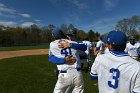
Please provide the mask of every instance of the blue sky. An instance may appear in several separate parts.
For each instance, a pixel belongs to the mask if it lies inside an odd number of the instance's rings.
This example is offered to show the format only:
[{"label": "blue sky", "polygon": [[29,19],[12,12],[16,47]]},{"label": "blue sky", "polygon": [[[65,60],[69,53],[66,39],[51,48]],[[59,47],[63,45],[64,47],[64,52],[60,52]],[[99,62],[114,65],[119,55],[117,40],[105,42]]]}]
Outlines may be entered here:
[{"label": "blue sky", "polygon": [[114,28],[114,27],[118,21],[124,18],[130,18],[135,15],[136,15],[140,16],[140,0],[0,0],[0,25],[11,26],[20,26],[24,27],[29,26],[35,23],[36,24],[42,26],[46,26],[49,24],[53,24],[57,26],[59,26],[62,24],[67,24],[65,25],[74,24],[78,29],[82,29],[86,31],[92,29],[95,31],[97,31],[102,34],[108,32],[115,29]]}]

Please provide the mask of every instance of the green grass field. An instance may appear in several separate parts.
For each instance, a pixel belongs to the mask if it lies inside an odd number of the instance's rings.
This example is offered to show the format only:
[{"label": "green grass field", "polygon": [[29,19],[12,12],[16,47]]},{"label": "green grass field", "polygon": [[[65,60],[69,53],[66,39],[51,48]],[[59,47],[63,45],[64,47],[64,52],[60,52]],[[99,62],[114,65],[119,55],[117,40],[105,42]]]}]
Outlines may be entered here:
[{"label": "green grass field", "polygon": [[12,51],[21,50],[25,50],[38,49],[48,49],[50,47],[48,46],[15,46],[11,47],[0,47],[0,51]]},{"label": "green grass field", "polygon": [[[8,59],[4,59],[0,60],[0,93],[53,93],[53,91],[55,84],[57,80],[57,78],[54,74],[54,68],[57,66],[54,64],[52,64],[48,62],[48,55],[39,55],[37,56],[29,56],[12,58]],[[89,73],[84,73],[83,71],[85,86],[85,92],[83,93],[98,93],[98,91],[97,86],[92,85],[98,81],[91,81],[89,78]]]}]

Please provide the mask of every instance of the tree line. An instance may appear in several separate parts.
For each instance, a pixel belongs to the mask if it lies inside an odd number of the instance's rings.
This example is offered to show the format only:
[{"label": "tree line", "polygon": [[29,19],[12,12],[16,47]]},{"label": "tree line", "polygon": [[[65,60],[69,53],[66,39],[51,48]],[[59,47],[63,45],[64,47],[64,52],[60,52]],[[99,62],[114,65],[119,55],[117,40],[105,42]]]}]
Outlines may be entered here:
[{"label": "tree line", "polygon": [[[0,46],[7,46],[24,45],[41,44],[50,43],[52,40],[52,34],[51,36],[52,31],[56,26],[52,24],[50,24],[47,26],[45,26],[41,27],[35,24],[28,27],[18,27],[20,26],[14,27],[10,27],[0,26]],[[126,33],[128,35],[126,36],[135,35],[137,40],[140,40],[140,16],[133,16],[130,18],[126,18],[119,21],[117,23],[114,29],[122,31]],[[96,31],[96,32],[91,29],[92,30],[86,31],[78,29],[77,29],[78,33],[77,31],[78,36],[77,39],[79,41],[81,41],[83,38],[88,37],[91,42],[97,42],[99,37],[102,35]],[[68,25],[62,24],[60,27],[64,33],[67,33],[68,30],[71,29],[75,28],[73,24]],[[101,36],[104,36],[108,33],[105,33],[105,34]]]},{"label": "tree line", "polygon": [[[25,28],[21,27],[10,27],[0,26],[0,46],[14,46],[25,45],[42,44],[50,43],[52,40],[52,29],[56,28],[54,27],[57,27],[52,24],[47,25],[49,26],[40,27],[35,24]],[[83,37],[89,37],[90,41],[97,41],[99,36],[101,35],[97,32],[93,32],[95,31],[91,30],[88,32],[86,32],[82,30],[77,29],[77,33],[78,35],[77,40],[79,41],[83,39]],[[76,28],[71,24],[68,26],[64,24],[62,24],[60,28],[61,30],[62,28],[62,31],[66,34],[69,29],[71,29]],[[95,38],[92,38],[93,37]]]}]

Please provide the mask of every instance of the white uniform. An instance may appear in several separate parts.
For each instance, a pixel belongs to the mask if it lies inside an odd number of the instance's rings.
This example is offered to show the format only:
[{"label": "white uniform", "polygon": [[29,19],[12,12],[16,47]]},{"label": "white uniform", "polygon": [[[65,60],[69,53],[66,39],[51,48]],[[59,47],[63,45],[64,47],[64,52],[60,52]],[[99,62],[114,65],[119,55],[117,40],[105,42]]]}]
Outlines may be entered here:
[{"label": "white uniform", "polygon": [[93,64],[91,69],[90,76],[95,78],[98,77],[98,81],[99,93],[140,93],[140,63],[137,61],[133,59],[126,53],[122,52],[110,51],[110,53],[103,54],[96,57],[95,62]]},{"label": "white uniform", "polygon": [[89,41],[82,41],[82,43],[83,43],[87,46],[87,50],[85,51],[87,55],[89,54],[90,50],[90,48],[91,50],[93,46],[91,42]]},{"label": "white uniform", "polygon": [[138,49],[140,47],[140,43],[135,43],[133,46],[130,42],[128,43],[127,43],[126,47],[125,52],[129,52],[128,53],[132,58],[137,59],[139,55],[138,52],[139,54]]},{"label": "white uniform", "polygon": [[97,42],[96,46],[96,50],[102,51],[103,52],[99,52],[97,55],[97,56],[103,53],[104,53],[105,49],[104,42],[100,40],[100,41]]},{"label": "white uniform", "polygon": [[61,40],[56,40],[50,43],[50,55],[53,55],[59,58],[65,58],[66,55],[70,55],[76,58],[76,62],[72,65],[65,64],[61,64],[57,65],[57,67],[60,73],[59,72],[58,78],[54,91],[54,93],[69,93],[69,89],[71,89],[71,87],[75,87],[74,88],[72,92],[73,93],[83,93],[84,90],[83,85],[83,78],[80,68],[79,70],[80,66],[80,63],[79,54],[77,50],[71,48],[63,49],[63,50],[59,48],[58,47],[58,43],[67,41],[72,43],[76,43],[77,42],[70,41],[66,39],[59,39]]}]

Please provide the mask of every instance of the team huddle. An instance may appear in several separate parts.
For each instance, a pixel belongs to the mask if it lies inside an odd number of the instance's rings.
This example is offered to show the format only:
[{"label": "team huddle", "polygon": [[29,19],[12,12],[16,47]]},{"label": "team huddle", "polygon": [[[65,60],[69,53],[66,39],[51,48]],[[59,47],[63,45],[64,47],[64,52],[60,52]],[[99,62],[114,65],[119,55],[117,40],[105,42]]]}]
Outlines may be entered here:
[{"label": "team huddle", "polygon": [[[80,43],[76,41],[77,34],[77,30],[75,29],[71,29],[67,31],[66,36],[61,29],[57,28],[52,31],[52,35],[54,39],[55,40],[50,43],[49,60],[51,63],[55,63],[57,66],[58,79],[54,89],[53,93],[84,93],[84,82],[82,74],[84,60],[86,59],[87,66],[86,69],[90,70],[90,79],[93,80],[98,80],[98,85],[99,93],[140,93],[140,64],[138,60],[139,60],[140,52],[139,47],[140,49],[140,43],[136,43],[135,40],[134,36],[130,36],[130,41],[131,42],[127,43],[127,38],[125,34],[121,31],[110,31],[108,35],[104,38],[97,42],[95,51],[97,54],[96,58],[94,60],[93,45],[93,44],[86,39],[84,39],[82,43],[81,41]],[[91,67],[91,61],[94,61],[92,65]]]}]

